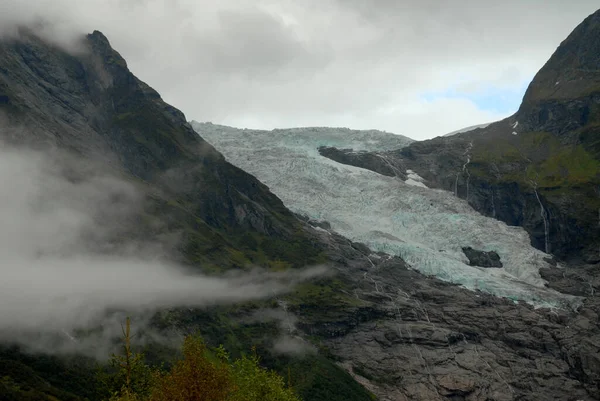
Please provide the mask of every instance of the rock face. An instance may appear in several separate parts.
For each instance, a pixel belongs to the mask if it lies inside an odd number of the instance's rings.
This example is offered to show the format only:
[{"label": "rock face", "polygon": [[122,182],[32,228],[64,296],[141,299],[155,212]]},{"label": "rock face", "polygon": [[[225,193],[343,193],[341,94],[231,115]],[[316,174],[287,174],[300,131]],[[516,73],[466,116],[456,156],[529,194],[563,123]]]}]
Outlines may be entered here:
[{"label": "rock face", "polygon": [[597,114],[599,101],[600,83],[600,13],[596,12],[584,20],[561,44],[551,58],[538,73],[529,86],[527,90],[517,116],[527,131],[539,131],[550,132],[563,137],[564,141],[568,142],[574,139],[572,132],[586,126],[592,122],[598,120]]},{"label": "rock face", "polygon": [[[19,39],[0,42],[0,99],[0,137],[4,142],[47,150],[56,149],[74,153],[118,174],[132,176],[148,191],[149,215],[158,216],[164,231],[180,234],[181,257],[187,262],[228,265],[231,256],[241,249],[247,257],[242,263],[258,262],[259,244],[264,243],[267,257],[301,265],[306,254],[309,260],[318,253],[302,230],[299,222],[265,186],[253,177],[228,163],[216,150],[193,131],[180,111],[164,102],[158,93],[131,73],[125,61],[110,45],[106,37],[97,31],[84,38],[84,50],[73,55],[50,45],[23,28]],[[300,253],[280,251],[286,243],[300,248]],[[157,230],[140,227],[140,236]]]},{"label": "rock face", "polygon": [[503,267],[500,257],[495,251],[490,251],[488,252],[484,251],[476,250],[470,247],[463,247],[462,249],[465,254],[470,261],[470,265],[475,266],[490,268],[494,267],[499,268]]},{"label": "rock face", "polygon": [[[401,149],[384,152],[354,152],[335,149],[322,149],[321,154],[339,162],[406,179],[402,174],[411,168],[425,179],[427,186],[446,189],[465,199],[481,213],[524,228],[530,233],[533,245],[570,262],[568,269],[546,268],[540,271],[550,287],[562,292],[588,297],[576,314],[565,314],[557,310],[538,310],[478,294],[468,293],[431,279],[421,279],[398,267],[385,269],[393,260],[377,261],[376,266],[365,273],[365,281],[356,297],[376,302],[381,312],[371,311],[375,317],[387,310],[389,315],[357,325],[354,329],[340,333],[332,333],[328,343],[345,368],[383,400],[534,400],[543,399],[590,400],[600,398],[597,344],[600,302],[597,293],[599,283],[598,254],[599,239],[598,214],[600,207],[599,127],[600,15],[599,10],[584,21],[560,47],[532,82],[517,114],[481,129],[448,137],[413,143]],[[376,162],[382,155],[392,166]]]},{"label": "rock face", "polygon": [[[354,300],[352,305],[324,304],[325,313],[316,313],[308,306],[292,308],[299,318],[299,328],[306,333],[321,338],[329,351],[356,379],[383,400],[536,400],[545,399],[568,400],[591,400],[600,398],[600,367],[598,356],[600,334],[599,317],[600,299],[587,290],[580,293],[589,297],[577,314],[557,310],[535,309],[524,304],[469,291],[411,271],[401,259],[363,253],[361,248],[336,235],[322,232],[323,240],[329,242],[329,255],[338,261],[340,278],[351,283],[347,291]],[[554,287],[566,291],[577,283],[576,277],[569,274],[563,278],[564,269],[549,269],[546,276]],[[596,278],[591,285],[599,284]]]},{"label": "rock face", "polygon": [[391,165],[378,154],[370,152],[355,152],[351,149],[339,149],[331,147],[320,147],[318,150],[321,155],[340,163],[368,169],[390,177],[401,176],[404,180],[407,176],[401,172],[392,165]]}]

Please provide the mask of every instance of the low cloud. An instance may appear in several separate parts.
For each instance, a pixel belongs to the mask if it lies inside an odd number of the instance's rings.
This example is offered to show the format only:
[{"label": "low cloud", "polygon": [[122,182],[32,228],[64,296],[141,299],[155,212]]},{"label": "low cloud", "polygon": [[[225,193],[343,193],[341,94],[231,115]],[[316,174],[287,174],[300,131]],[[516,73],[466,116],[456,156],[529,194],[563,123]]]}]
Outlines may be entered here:
[{"label": "low cloud", "polygon": [[298,271],[271,273],[259,270],[218,277],[209,277],[186,270],[167,261],[168,249],[161,249],[160,243],[146,243],[128,238],[128,230],[143,206],[143,194],[130,182],[101,172],[63,154],[50,155],[0,146],[0,261],[0,339],[35,344],[49,344],[59,338],[63,345],[84,340],[70,338],[75,330],[101,326],[100,334],[115,335],[116,325],[115,314],[107,311],[125,310],[149,316],[159,308],[194,307],[230,303],[267,297],[285,292],[296,283],[322,274],[326,270],[320,267]]},{"label": "low cloud", "polygon": [[309,354],[316,354],[317,351],[315,347],[299,336],[295,336],[283,335],[276,340],[273,347],[274,351],[278,353],[291,355],[296,356],[301,356]]},{"label": "low cloud", "polygon": [[280,334],[274,341],[272,351],[279,354],[286,354],[296,356],[301,356],[313,354],[317,352],[316,348],[310,343],[301,337],[296,326],[298,318],[288,310],[287,302],[280,299],[278,299],[279,309],[264,309],[256,312],[249,318],[245,320],[248,322],[267,322],[274,321],[278,323]]}]

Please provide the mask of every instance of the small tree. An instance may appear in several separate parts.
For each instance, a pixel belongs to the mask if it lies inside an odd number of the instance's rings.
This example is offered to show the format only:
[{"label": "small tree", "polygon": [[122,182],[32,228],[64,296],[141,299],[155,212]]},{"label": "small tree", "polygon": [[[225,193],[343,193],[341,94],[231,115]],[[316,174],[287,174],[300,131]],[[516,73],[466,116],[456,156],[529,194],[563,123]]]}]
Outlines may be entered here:
[{"label": "small tree", "polygon": [[123,333],[122,344],[123,353],[119,355],[115,354],[111,356],[110,364],[111,372],[107,374],[104,370],[99,377],[101,381],[110,393],[110,401],[132,401],[143,400],[150,394],[153,384],[153,376],[152,369],[145,363],[143,354],[139,353],[133,353],[131,345],[131,341],[134,336],[131,333],[130,317],[127,317],[125,327],[121,329]]},{"label": "small tree", "polygon": [[244,356],[233,363],[232,367],[233,373],[234,389],[227,401],[300,401],[292,389],[285,386],[283,377],[273,371],[262,368],[259,364],[259,359],[254,349],[250,357]]},{"label": "small tree", "polygon": [[202,339],[198,336],[186,337],[183,346],[183,359],[177,362],[168,373],[155,375],[155,385],[149,401],[224,401],[232,390],[231,369],[227,363],[211,354]]},{"label": "small tree", "polygon": [[153,370],[145,364],[143,354],[132,352],[130,322],[127,317],[125,328],[123,328],[123,355],[112,355],[110,363],[115,373],[105,374],[101,379],[110,390],[110,397],[108,401],[300,401],[292,389],[285,386],[284,379],[275,372],[262,368],[259,364],[259,359],[254,349],[251,357],[244,356],[230,364],[228,352],[221,346],[213,350],[209,350],[200,336],[186,336],[182,349],[184,358],[175,363],[168,372]]}]

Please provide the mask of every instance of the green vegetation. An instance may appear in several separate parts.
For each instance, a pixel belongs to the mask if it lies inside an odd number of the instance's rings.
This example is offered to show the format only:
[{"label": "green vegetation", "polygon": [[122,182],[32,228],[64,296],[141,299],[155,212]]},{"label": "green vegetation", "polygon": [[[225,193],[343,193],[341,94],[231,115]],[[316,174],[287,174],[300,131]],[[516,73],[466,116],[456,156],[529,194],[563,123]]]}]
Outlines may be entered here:
[{"label": "green vegetation", "polygon": [[[294,291],[286,297],[290,302],[292,308],[309,308],[328,309],[326,305],[342,308],[365,306],[368,302],[361,300],[350,294],[347,290],[347,286],[338,278],[323,278],[310,282],[302,283],[295,287]],[[321,312],[325,313],[328,311],[324,310]]]},{"label": "green vegetation", "polygon": [[[560,187],[566,188],[577,187],[598,181],[600,168],[600,161],[587,151],[581,144],[571,145],[563,145],[556,136],[549,133],[539,132],[530,132],[506,139],[495,138],[491,141],[478,143],[473,150],[473,173],[496,182],[514,182],[530,186],[532,181],[536,182],[540,189]],[[502,170],[499,177],[492,177],[492,164],[498,164]]]},{"label": "green vegetation", "polygon": [[0,348],[0,399],[4,401],[47,401],[81,401],[87,399],[94,399],[97,391],[95,384],[95,363],[89,359],[81,357],[58,357],[43,355],[28,355],[20,352],[15,348]]},{"label": "green vegetation", "polygon": [[182,359],[176,361],[169,370],[153,369],[144,362],[143,355],[134,353],[131,347],[131,337],[129,318],[123,333],[123,354],[112,356],[111,363],[113,374],[102,374],[102,381],[109,389],[109,401],[299,401],[293,390],[286,385],[283,378],[273,371],[267,370],[259,365],[259,359],[255,352],[250,356],[245,355],[232,362],[230,356],[221,345],[215,349],[208,348],[200,336],[187,336],[182,347]]},{"label": "green vegetation", "polygon": [[[211,310],[199,311],[178,310],[164,313],[165,325],[176,323],[180,326],[200,329],[207,343],[215,347],[222,343],[234,358],[241,358],[251,343],[262,357],[263,364],[273,369],[286,378],[302,399],[318,401],[367,401],[372,399],[372,395],[359,384],[345,371],[336,365],[327,349],[321,346],[319,337],[312,338],[313,344],[320,352],[296,356],[277,355],[270,352],[273,346],[273,339],[280,335],[280,330],[276,321],[252,321],[241,323],[244,316],[251,315],[253,310],[278,306],[274,301],[259,301],[232,306],[215,308]],[[349,312],[357,308],[343,296],[339,297],[311,299],[323,289],[324,294],[333,292],[337,289],[342,289],[340,280],[320,279],[314,283],[297,288],[297,291],[285,297],[290,304],[290,309],[297,309],[303,315],[303,320],[313,324],[346,318]]]},{"label": "green vegetation", "polygon": [[369,401],[376,400],[376,397],[354,380],[347,372],[324,357],[319,355],[309,355],[303,358],[297,359],[282,358],[272,362],[283,375],[287,375],[290,379],[291,385],[296,391],[302,400],[318,401]]}]

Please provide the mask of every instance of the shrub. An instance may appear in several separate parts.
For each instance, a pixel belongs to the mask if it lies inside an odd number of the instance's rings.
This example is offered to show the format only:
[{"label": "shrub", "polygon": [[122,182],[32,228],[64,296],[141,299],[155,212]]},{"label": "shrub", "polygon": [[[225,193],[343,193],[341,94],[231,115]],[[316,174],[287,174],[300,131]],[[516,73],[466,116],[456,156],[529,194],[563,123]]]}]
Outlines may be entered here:
[{"label": "shrub", "polygon": [[131,348],[130,322],[127,318],[126,326],[123,330],[123,355],[112,355],[110,364],[113,370],[111,374],[103,373],[101,379],[111,390],[109,401],[300,401],[292,389],[286,387],[283,378],[276,373],[260,366],[258,357],[254,351],[250,357],[244,356],[230,363],[228,354],[222,346],[210,351],[200,336],[189,336],[185,338],[182,348],[183,358],[175,363],[168,371],[152,369],[145,363],[143,354],[134,353]]}]

